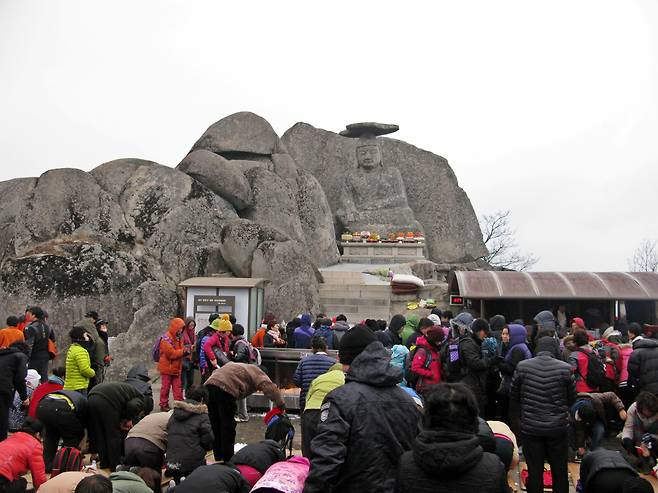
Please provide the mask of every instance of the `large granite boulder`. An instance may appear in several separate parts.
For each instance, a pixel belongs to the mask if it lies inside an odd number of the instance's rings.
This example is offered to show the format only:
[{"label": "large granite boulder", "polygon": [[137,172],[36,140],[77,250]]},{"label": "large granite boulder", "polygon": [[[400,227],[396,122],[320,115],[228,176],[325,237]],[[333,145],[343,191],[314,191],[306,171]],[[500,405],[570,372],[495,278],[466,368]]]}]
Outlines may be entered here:
[{"label": "large granite boulder", "polygon": [[274,313],[279,317],[288,320],[302,312],[319,313],[319,284],[322,280],[321,275],[299,242],[291,241],[279,242],[267,241],[260,244],[254,253],[251,267],[252,277],[271,280],[265,290],[265,305],[268,311]]},{"label": "large granite boulder", "polygon": [[15,231],[15,249],[18,256],[36,253],[48,248],[51,243],[66,240],[74,240],[107,244],[118,242],[130,241],[131,233],[120,208],[111,195],[101,188],[93,177],[84,171],[73,169],[56,169],[44,173],[39,179],[34,181],[32,187],[26,189],[15,220],[21,227]]},{"label": "large granite boulder", "polygon": [[246,172],[246,176],[250,183],[253,196],[253,202],[250,208],[242,212],[241,217],[265,224],[277,229],[290,238],[300,241],[304,241],[304,234],[300,220],[300,216],[295,195],[298,191],[291,188],[285,180],[274,173],[260,168],[252,168]]},{"label": "large granite boulder", "polygon": [[238,219],[225,225],[222,230],[220,236],[220,251],[224,260],[232,272],[239,277],[252,277],[251,268],[254,253],[258,246],[267,241],[282,242],[290,239],[278,230],[263,224],[245,219]]},{"label": "large granite boulder", "polygon": [[[445,159],[401,141],[388,138],[377,138],[376,143],[380,147],[383,166],[396,168],[404,183],[408,205],[424,230],[430,259],[439,262],[466,261],[477,258],[486,253],[477,219],[466,193],[460,188],[455,175]],[[282,136],[283,145],[299,166],[311,172],[321,184],[336,219],[339,213],[347,207],[345,196],[345,177],[354,174],[357,147],[363,143],[358,139],[341,136],[335,133],[319,129],[305,123],[297,123]],[[382,199],[382,209],[386,208],[386,201]]]},{"label": "large granite boulder", "polygon": [[314,259],[315,266],[322,267],[339,263],[340,257],[337,247],[332,212],[326,197],[318,180],[310,173],[304,170],[298,170],[296,182],[298,191],[296,198],[303,235],[305,239],[309,256]]},{"label": "large granite boulder", "polygon": [[270,155],[276,152],[279,144],[279,138],[269,123],[263,118],[251,112],[238,112],[222,119],[210,126],[194,145],[192,150],[205,149],[213,153],[233,155],[235,153]]},{"label": "large granite boulder", "polygon": [[134,314],[127,330],[120,334],[110,342],[110,352],[121,357],[115,359],[107,372],[107,379],[120,380],[125,378],[128,371],[135,363],[151,362],[150,349],[157,337],[167,331],[169,319],[179,316],[179,298],[175,286],[167,282],[146,281],[137,288],[131,301],[130,313]]},{"label": "large granite boulder", "polygon": [[[238,211],[245,209],[252,203],[252,194],[250,185],[245,177],[242,167],[234,165],[232,161],[227,160],[217,154],[202,149],[189,153],[178,166],[177,169],[187,174],[201,183],[213,192],[225,199]],[[257,164],[257,162],[249,162]]]},{"label": "large granite boulder", "polygon": [[32,189],[34,189],[37,179],[35,178],[20,178],[7,181],[0,182],[0,194],[3,198],[0,210],[0,263],[6,258],[12,257],[16,255],[15,244],[16,231],[22,227],[16,223],[16,219],[25,204],[25,198]]}]

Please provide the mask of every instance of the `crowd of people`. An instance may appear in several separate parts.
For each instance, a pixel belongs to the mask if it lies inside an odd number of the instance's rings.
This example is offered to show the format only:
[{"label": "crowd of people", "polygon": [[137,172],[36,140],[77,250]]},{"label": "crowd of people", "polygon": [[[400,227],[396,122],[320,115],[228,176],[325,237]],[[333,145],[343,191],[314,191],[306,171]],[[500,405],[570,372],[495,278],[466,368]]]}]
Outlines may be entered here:
[{"label": "crowd of people", "polygon": [[[199,331],[194,319],[173,318],[150,352],[160,377],[159,410],[155,412],[150,378],[145,364],[135,365],[123,381],[104,381],[105,368],[110,364],[107,324],[93,311],[70,329],[64,368],[50,364],[57,353],[56,338],[44,309],[30,306],[21,318],[10,317],[0,335],[0,491],[26,491],[29,485],[24,476],[29,470],[33,489],[45,492],[161,492],[163,475],[172,478],[171,492],[201,491],[397,492],[456,491],[471,486],[486,492],[510,492],[510,472],[517,467],[520,452],[528,468],[521,475],[529,493],[541,492],[549,479],[555,493],[569,492],[568,461],[580,461],[581,492],[652,491],[651,485],[637,474],[658,472],[658,342],[651,326],[620,323],[604,330],[600,337],[579,317],[567,318],[547,310],[539,312],[530,324],[496,315],[487,321],[464,311],[456,315],[435,308],[427,317],[395,315],[390,321],[367,320],[351,325],[345,316],[303,315],[284,325],[269,314],[249,341],[244,328],[230,315],[213,314]],[[262,440],[235,451],[236,423],[247,420],[246,397],[259,391],[272,402],[274,421],[285,423],[286,401],[261,364],[259,347],[309,349],[292,376],[300,391],[302,456],[287,457],[282,441]],[[83,453],[90,453],[91,465],[83,471],[77,466]],[[97,468],[110,470],[109,478],[99,474]],[[208,452],[212,451],[215,463],[207,464]]]}]

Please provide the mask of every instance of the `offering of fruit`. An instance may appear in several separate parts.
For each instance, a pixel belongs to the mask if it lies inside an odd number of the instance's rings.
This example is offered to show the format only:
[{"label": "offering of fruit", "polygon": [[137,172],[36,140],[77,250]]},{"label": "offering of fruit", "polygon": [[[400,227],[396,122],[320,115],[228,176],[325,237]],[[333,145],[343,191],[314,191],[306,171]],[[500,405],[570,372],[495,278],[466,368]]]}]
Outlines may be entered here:
[{"label": "offering of fruit", "polygon": [[345,241],[348,242],[353,240],[353,235],[348,233],[345,233],[341,235],[341,241]]},{"label": "offering of fruit", "polygon": [[370,242],[379,242],[380,240],[380,235],[375,233],[371,233],[367,241]]}]

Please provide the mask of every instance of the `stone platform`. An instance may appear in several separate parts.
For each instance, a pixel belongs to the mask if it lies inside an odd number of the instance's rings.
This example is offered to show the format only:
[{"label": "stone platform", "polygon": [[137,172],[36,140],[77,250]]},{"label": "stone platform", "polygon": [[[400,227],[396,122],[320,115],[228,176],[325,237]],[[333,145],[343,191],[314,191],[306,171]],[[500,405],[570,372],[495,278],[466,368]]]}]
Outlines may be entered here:
[{"label": "stone platform", "polygon": [[383,243],[379,242],[375,243],[363,242],[340,242],[340,246],[343,252],[340,262],[355,263],[379,264],[402,263],[418,260],[425,260],[425,243],[406,243],[402,242],[394,243]]}]

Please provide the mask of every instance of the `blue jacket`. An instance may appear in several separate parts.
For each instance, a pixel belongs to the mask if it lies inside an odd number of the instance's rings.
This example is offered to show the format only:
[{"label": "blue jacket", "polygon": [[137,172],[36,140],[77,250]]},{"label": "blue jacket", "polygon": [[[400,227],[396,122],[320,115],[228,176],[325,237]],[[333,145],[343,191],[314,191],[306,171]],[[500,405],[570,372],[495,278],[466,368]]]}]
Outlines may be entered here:
[{"label": "blue jacket", "polygon": [[313,380],[319,376],[327,372],[337,361],[326,354],[316,353],[307,356],[300,361],[293,376],[293,380],[297,386],[301,387],[300,396],[300,409],[304,409],[306,396]]},{"label": "blue jacket", "polygon": [[311,349],[311,340],[315,331],[312,327],[303,325],[297,328],[296,328],[293,334],[293,344],[294,348],[301,349]]},{"label": "blue jacket", "polygon": [[318,336],[324,338],[327,344],[327,348],[331,350],[338,349],[338,344],[335,339],[335,335],[330,326],[323,325],[318,329],[314,331],[313,337]]}]

